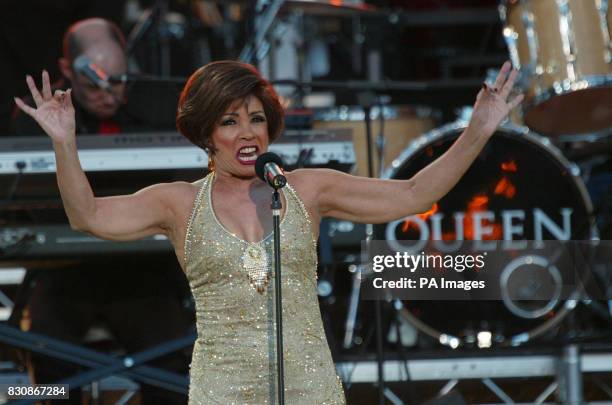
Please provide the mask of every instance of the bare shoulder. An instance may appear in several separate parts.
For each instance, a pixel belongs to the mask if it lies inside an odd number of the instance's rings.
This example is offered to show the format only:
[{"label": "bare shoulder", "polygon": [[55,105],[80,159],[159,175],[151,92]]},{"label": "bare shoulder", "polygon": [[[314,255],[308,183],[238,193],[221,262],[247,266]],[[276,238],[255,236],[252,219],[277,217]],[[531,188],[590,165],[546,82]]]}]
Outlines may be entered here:
[{"label": "bare shoulder", "polygon": [[170,228],[176,230],[180,230],[190,213],[202,180],[191,183],[185,181],[181,181],[166,183],[158,183],[145,188],[135,193],[134,197],[140,200],[150,202],[149,207],[155,207],[162,212],[166,212],[162,215],[165,219],[166,228]]},{"label": "bare shoulder", "polygon": [[286,173],[289,184],[295,189],[298,195],[302,200],[312,217],[320,218],[319,201],[320,194],[329,182],[333,181],[335,170],[315,168],[313,169],[299,169]]},{"label": "bare shoulder", "polygon": [[168,234],[174,246],[177,257],[181,258],[181,266],[183,263],[183,249],[188,223],[199,191],[202,185],[203,179],[193,182],[178,181],[170,183],[156,184],[157,191],[163,194],[165,202],[171,212],[172,222]]},{"label": "bare shoulder", "polygon": [[316,199],[317,189],[316,185],[314,181],[318,169],[297,169],[290,172],[286,172],[286,176],[289,183],[296,191],[303,200],[307,200]]},{"label": "bare shoulder", "polygon": [[317,194],[331,183],[335,182],[347,175],[344,173],[336,170],[321,168],[311,168],[309,169],[298,169],[288,173],[288,181],[297,189],[303,189],[306,194]]},{"label": "bare shoulder", "polygon": [[167,204],[176,205],[184,202],[184,199],[197,195],[199,181],[197,182],[191,183],[183,181],[176,181],[178,182],[164,183],[158,183],[147,187],[139,191],[137,194],[145,193],[159,199]]},{"label": "bare shoulder", "polygon": [[180,181],[169,183],[165,183],[154,185],[159,189],[157,190],[168,205],[170,205],[175,214],[179,217],[179,223],[182,222],[181,219],[189,215],[192,209],[192,207],[202,183],[203,179],[193,182]]}]

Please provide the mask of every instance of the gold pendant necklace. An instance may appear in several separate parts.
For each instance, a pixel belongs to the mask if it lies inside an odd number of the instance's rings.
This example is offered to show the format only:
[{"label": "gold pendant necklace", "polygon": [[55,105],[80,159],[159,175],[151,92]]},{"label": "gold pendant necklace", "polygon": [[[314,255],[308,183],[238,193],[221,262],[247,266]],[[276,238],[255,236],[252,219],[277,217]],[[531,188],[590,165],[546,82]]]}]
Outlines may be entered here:
[{"label": "gold pendant necklace", "polygon": [[249,244],[244,251],[242,257],[242,266],[247,272],[250,283],[260,294],[263,294],[270,278],[267,253],[262,245]]}]

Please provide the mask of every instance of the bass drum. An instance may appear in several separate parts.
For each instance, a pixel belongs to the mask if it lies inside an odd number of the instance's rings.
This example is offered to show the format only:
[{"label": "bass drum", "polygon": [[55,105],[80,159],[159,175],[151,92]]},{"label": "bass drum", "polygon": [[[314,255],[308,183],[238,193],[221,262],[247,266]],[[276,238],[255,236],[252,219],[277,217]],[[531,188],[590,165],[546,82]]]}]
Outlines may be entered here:
[{"label": "bass drum", "polygon": [[[428,212],[415,216],[420,226],[406,226],[414,217],[375,226],[375,239],[403,241],[424,239],[449,240],[584,240],[595,236],[590,198],[575,166],[566,160],[548,139],[532,133],[525,127],[503,126],[494,135],[456,186]],[[549,331],[563,319],[576,304],[574,299],[543,303],[537,308],[519,308],[506,300],[490,301],[437,301],[433,295],[430,301],[396,301],[401,313],[422,332],[449,346],[480,344],[481,336],[492,345],[517,345]],[[408,179],[446,152],[466,127],[467,122],[459,121],[427,133],[416,140],[394,161],[384,177],[394,179]],[[441,226],[432,227],[429,218],[435,213],[442,214]],[[513,220],[507,221],[507,212],[512,212]],[[423,223],[429,228],[423,236]]]}]

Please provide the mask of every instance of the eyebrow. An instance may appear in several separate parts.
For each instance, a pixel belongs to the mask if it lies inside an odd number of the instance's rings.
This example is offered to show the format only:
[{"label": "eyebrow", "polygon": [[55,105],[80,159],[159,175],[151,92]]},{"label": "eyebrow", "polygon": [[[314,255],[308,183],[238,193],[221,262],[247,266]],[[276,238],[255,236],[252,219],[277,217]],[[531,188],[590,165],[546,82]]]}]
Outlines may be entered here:
[{"label": "eyebrow", "polygon": [[[239,116],[239,114],[235,112],[231,112],[223,114],[223,116]],[[254,111],[248,114],[251,115],[258,114],[262,114],[265,112],[261,110],[257,110],[259,111]]]}]

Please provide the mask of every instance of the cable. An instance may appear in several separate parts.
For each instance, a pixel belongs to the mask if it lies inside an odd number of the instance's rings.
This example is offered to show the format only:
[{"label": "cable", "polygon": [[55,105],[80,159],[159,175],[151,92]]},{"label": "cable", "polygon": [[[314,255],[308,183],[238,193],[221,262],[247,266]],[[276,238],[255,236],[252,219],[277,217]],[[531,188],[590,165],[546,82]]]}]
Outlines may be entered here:
[{"label": "cable", "polygon": [[[7,241],[6,246],[3,246],[1,235],[0,236],[0,257],[8,257],[15,254],[19,251],[19,248],[26,247],[30,244],[29,243],[36,240],[36,235],[30,231],[22,235],[16,241],[8,241],[8,233],[7,236]],[[23,175],[23,172],[27,165],[25,161],[19,161],[14,164],[18,171],[13,181],[5,198],[0,207],[7,207],[13,199],[16,193],[20,181]]]},{"label": "cable", "polygon": [[0,201],[0,209],[4,207],[8,207],[10,203],[13,199],[15,195],[24,170],[26,166],[26,162],[22,161],[15,162],[15,167],[17,168],[18,172],[13,180],[12,185],[7,189],[9,190],[6,196],[3,201]]},{"label": "cable", "polygon": [[7,195],[4,202],[6,204],[8,204],[13,198],[17,189],[18,184],[21,179],[23,172],[26,166],[26,162],[22,161],[19,161],[15,163],[15,167],[17,168],[18,172],[15,177]]}]

